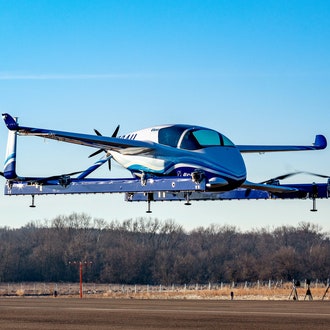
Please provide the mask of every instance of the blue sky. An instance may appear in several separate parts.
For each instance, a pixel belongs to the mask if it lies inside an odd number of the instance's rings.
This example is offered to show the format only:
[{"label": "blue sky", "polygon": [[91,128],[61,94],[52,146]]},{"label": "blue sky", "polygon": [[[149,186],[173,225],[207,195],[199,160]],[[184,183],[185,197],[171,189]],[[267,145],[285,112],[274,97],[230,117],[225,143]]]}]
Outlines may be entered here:
[{"label": "blue sky", "polygon": [[[312,144],[315,134],[320,133],[330,138],[330,23],[330,1],[207,1],[100,1],[66,1],[58,0],[10,1],[0,0],[0,110],[18,117],[22,125],[91,133],[95,127],[105,135],[110,135],[119,123],[122,134],[156,124],[175,123],[197,124],[215,129],[225,134],[238,144]],[[329,220],[330,200],[318,201],[319,212],[309,212],[311,201],[260,201],[196,202],[188,208],[181,203],[154,203],[152,216],[163,220],[173,219],[187,229],[214,223],[235,225],[243,230],[284,225],[296,225],[302,221],[311,221],[330,231]],[[19,227],[32,220],[51,219],[60,214],[81,212],[110,221],[147,216],[145,203],[124,203],[123,195],[53,196],[36,198],[37,208],[29,209],[30,197],[0,197],[1,226]],[[18,174],[23,175],[50,175],[70,172],[88,167],[92,161],[86,157],[93,151],[87,148],[34,138],[20,137],[18,148]],[[260,181],[296,170],[310,171],[330,175],[330,149],[318,152],[287,153],[245,156],[249,181]],[[0,129],[0,147],[4,157],[6,145],[7,131],[4,125]],[[114,165],[111,175],[124,178],[129,174]],[[314,182],[316,178],[297,176],[288,182]],[[98,176],[110,176],[105,167],[94,174]]]}]

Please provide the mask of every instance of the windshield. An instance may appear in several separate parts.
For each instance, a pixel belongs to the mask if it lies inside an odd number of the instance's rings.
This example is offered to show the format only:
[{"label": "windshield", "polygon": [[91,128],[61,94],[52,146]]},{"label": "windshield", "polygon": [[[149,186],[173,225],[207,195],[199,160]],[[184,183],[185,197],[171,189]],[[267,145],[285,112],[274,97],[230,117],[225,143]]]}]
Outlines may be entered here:
[{"label": "windshield", "polygon": [[176,126],[171,126],[160,129],[158,133],[158,143],[173,147],[178,147],[183,149],[192,150],[202,149],[203,148],[213,146],[233,146],[234,144],[225,136],[213,130],[202,128],[192,128],[186,125],[174,125]]},{"label": "windshield", "polygon": [[195,130],[190,130],[185,133],[182,139],[180,146],[183,149],[194,150],[212,146],[233,146],[233,144],[228,138],[221,134],[215,131],[207,129],[199,129]]},{"label": "windshield", "polygon": [[187,128],[188,127],[178,126],[171,126],[160,129],[158,133],[158,142],[161,144],[167,145],[173,147],[177,147],[179,141],[182,134]]}]

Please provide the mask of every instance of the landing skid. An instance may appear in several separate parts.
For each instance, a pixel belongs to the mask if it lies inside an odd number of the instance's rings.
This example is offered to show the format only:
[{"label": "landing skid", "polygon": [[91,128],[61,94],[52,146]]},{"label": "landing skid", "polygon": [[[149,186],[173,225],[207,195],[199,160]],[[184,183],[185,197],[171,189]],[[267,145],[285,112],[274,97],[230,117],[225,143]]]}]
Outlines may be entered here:
[{"label": "landing skid", "polygon": [[31,195],[32,199],[32,202],[30,206],[28,207],[35,208],[36,207],[35,202],[35,195]]}]

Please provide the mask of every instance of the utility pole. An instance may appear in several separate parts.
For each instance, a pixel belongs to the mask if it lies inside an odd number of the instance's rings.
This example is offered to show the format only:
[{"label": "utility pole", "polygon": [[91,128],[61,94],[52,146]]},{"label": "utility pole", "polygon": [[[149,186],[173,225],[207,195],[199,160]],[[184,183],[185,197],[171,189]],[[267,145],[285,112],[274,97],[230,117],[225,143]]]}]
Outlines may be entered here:
[{"label": "utility pole", "polygon": [[69,264],[72,265],[79,265],[79,294],[81,299],[83,296],[83,264],[87,265],[88,264],[92,264],[92,262],[86,262],[88,261],[82,262],[83,261],[76,262],[78,261],[72,261],[74,262],[69,261]]}]

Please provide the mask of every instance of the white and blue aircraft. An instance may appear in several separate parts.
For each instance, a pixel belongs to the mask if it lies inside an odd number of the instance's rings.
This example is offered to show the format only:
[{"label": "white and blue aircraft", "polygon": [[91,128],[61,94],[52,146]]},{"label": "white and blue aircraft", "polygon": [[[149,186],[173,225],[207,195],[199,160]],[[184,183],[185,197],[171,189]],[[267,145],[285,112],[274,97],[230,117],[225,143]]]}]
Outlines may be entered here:
[{"label": "white and blue aircraft", "polygon": [[[119,125],[111,137],[102,136],[96,129],[96,135],[85,134],[48,129],[28,127],[19,125],[16,119],[6,113],[2,115],[9,132],[6,157],[3,175],[7,180],[8,194],[15,194],[15,185],[20,184],[20,190],[22,195],[22,187],[33,186],[44,187],[57,185],[68,190],[64,193],[127,192],[129,201],[135,193],[143,193],[149,200],[155,200],[154,192],[185,192],[187,196],[194,192],[217,192],[222,193],[218,199],[222,199],[226,192],[235,192],[249,196],[252,191],[263,191],[273,194],[290,195],[297,199],[300,195],[315,194],[315,186],[281,185],[276,181],[291,175],[280,176],[274,180],[261,183],[254,183],[247,180],[247,174],[242,153],[255,153],[318,150],[326,148],[327,144],[326,138],[322,135],[316,135],[314,143],[308,146],[273,145],[269,146],[261,145],[236,145],[224,135],[212,129],[191,125],[165,125],[148,128],[117,137]],[[16,135],[29,135],[92,147],[98,149],[92,156],[104,151],[106,156],[101,160],[75,178],[71,178],[75,173],[45,178],[26,178],[16,175]],[[86,177],[105,162],[109,162],[111,158],[132,173],[132,179],[107,179],[87,179]],[[38,194],[27,189],[26,194]],[[328,184],[325,189],[328,197]],[[204,193],[202,199],[208,199]],[[104,190],[105,181],[108,188]],[[318,190],[325,188],[320,186]]]}]

